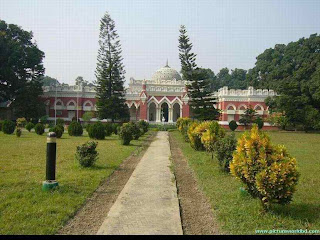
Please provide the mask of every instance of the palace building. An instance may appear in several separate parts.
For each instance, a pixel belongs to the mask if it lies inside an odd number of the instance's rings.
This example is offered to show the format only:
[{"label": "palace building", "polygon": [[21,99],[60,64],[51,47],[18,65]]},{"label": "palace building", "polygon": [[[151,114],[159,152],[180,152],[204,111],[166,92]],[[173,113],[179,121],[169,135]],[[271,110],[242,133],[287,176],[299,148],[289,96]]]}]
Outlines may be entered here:
[{"label": "palace building", "polygon": [[[150,79],[138,80],[130,77],[129,87],[126,90],[125,99],[130,111],[130,120],[134,121],[143,120],[153,123],[175,123],[179,117],[192,117],[189,105],[189,99],[186,86],[187,81],[181,79],[181,75],[174,69],[167,65],[156,71]],[[84,112],[96,112],[95,87],[77,85],[71,86],[66,86],[56,86],[44,87],[44,94],[42,97],[46,106],[46,110],[49,120],[54,120],[56,115],[57,118],[62,118],[66,121],[71,121],[74,116],[81,119]],[[256,110],[258,115],[264,118],[268,116],[268,109],[264,102],[267,97],[276,95],[273,90],[249,88],[245,90],[228,89],[228,87],[223,87],[213,94],[218,98],[217,108],[221,110],[220,124],[227,127],[228,124],[232,119],[238,122],[245,109],[250,106]],[[267,123],[265,123],[265,128],[272,127]],[[97,121],[97,119],[92,119],[92,121]]]}]

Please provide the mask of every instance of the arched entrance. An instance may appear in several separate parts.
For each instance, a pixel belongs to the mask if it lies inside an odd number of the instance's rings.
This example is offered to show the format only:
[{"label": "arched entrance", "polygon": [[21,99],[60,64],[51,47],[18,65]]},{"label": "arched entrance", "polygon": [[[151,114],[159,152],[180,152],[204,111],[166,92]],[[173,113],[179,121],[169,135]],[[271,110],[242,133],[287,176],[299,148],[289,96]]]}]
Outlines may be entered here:
[{"label": "arched entrance", "polygon": [[129,112],[130,110],[130,121],[137,121],[137,109],[135,105],[134,104],[130,107]]},{"label": "arched entrance", "polygon": [[181,109],[179,104],[177,103],[176,102],[173,106],[173,122],[176,122],[177,120],[180,116],[180,111]]},{"label": "arched entrance", "polygon": [[153,122],[156,121],[156,104],[152,102],[149,106],[149,112],[148,116],[149,115],[148,117],[149,121]]},{"label": "arched entrance", "polygon": [[169,108],[167,103],[163,103],[161,106],[161,119],[159,120],[163,121],[163,116],[164,118],[164,122],[168,122],[168,117],[169,113],[168,115],[169,111],[168,110]]}]

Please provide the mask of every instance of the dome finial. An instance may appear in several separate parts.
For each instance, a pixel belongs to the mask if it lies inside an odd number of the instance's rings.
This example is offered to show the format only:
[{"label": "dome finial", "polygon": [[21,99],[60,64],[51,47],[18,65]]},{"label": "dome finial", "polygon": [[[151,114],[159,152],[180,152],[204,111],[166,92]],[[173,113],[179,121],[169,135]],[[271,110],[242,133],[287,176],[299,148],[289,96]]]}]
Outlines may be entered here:
[{"label": "dome finial", "polygon": [[169,67],[168,63],[168,59],[167,57],[166,66],[164,67]]}]

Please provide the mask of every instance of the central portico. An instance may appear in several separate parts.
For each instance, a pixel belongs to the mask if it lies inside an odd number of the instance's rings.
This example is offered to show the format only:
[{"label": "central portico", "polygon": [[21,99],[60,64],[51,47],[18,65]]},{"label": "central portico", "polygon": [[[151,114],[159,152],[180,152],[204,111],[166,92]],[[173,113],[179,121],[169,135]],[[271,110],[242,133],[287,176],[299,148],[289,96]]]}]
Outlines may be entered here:
[{"label": "central portico", "polygon": [[166,65],[155,72],[150,80],[137,80],[133,78],[130,78],[129,88],[127,89],[126,96],[126,102],[130,110],[130,120],[134,121],[141,120],[145,120],[152,123],[152,122],[156,123],[165,122],[171,123],[176,122],[179,117],[189,117],[189,106],[188,102],[189,100],[186,87],[187,81],[182,80],[181,76],[176,70],[171,68],[167,63]]}]

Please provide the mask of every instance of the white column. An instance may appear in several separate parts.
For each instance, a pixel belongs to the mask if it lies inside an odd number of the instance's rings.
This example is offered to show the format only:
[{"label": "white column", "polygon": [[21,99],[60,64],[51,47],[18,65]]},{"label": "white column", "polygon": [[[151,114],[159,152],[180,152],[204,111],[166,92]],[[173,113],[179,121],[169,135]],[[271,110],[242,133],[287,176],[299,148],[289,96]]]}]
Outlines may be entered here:
[{"label": "white column", "polygon": [[169,106],[168,111],[169,111],[168,114],[168,121],[169,123],[173,123],[173,107]]},{"label": "white column", "polygon": [[161,118],[161,109],[162,108],[158,107],[156,109],[156,122],[159,123],[162,121],[160,120]]}]

